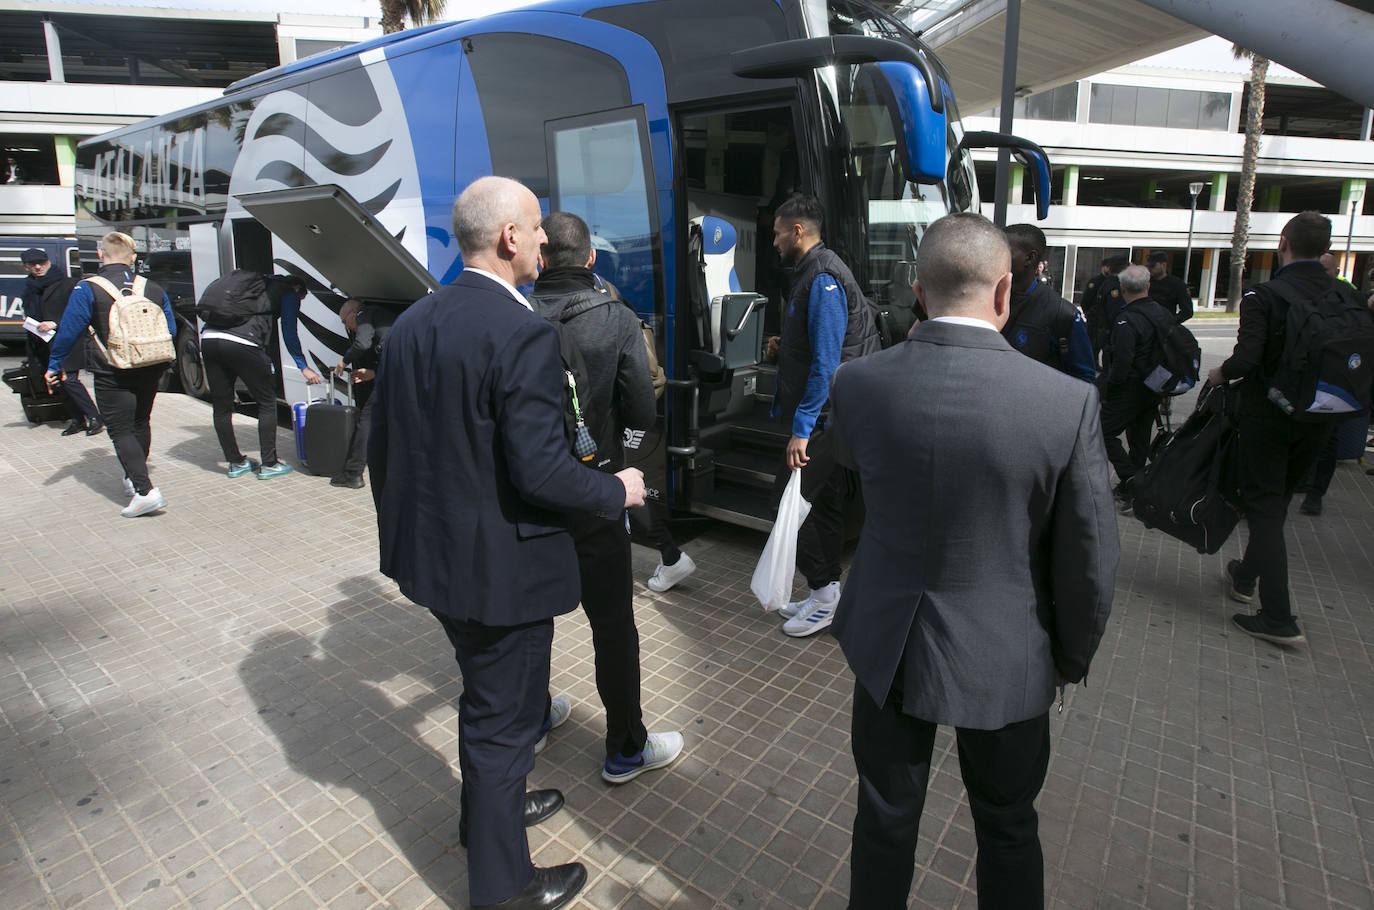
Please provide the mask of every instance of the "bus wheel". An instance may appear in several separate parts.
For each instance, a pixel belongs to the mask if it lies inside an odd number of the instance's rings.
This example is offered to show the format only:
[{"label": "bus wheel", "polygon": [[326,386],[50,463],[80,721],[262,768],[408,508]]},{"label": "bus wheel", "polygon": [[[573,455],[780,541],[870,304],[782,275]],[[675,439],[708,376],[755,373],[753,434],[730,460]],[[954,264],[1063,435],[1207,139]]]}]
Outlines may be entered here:
[{"label": "bus wheel", "polygon": [[202,399],[209,398],[209,389],[197,340],[191,332],[180,332],[176,345],[177,353],[176,368],[182,389],[186,394]]}]

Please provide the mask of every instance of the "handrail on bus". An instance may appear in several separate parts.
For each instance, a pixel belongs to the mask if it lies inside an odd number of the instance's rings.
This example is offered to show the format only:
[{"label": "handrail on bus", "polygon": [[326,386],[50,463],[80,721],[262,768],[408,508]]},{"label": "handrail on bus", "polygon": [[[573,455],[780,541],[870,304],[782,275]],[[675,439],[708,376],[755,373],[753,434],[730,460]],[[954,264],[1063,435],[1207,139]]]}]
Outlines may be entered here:
[{"label": "handrail on bus", "polygon": [[836,64],[871,63],[893,61],[910,63],[919,70],[926,83],[932,110],[938,114],[944,114],[944,94],[934,68],[926,57],[914,47],[892,39],[858,35],[832,35],[813,38],[788,40],[736,51],[731,54],[731,67],[734,74],[743,78],[777,78],[797,75],[798,71]]}]

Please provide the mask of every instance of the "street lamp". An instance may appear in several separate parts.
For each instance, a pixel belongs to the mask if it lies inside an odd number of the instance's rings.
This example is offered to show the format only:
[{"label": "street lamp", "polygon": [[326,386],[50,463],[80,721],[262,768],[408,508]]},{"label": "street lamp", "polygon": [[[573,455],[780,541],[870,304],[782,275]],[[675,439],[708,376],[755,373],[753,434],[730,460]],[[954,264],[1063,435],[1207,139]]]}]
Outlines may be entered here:
[{"label": "street lamp", "polygon": [[1351,257],[1351,247],[1355,217],[1360,210],[1364,192],[1364,185],[1360,183],[1353,183],[1349,189],[1350,211],[1350,218],[1345,255],[1346,261],[1349,267],[1349,280],[1351,284],[1355,284],[1355,274],[1354,263]]},{"label": "street lamp", "polygon": [[1193,233],[1197,199],[1204,185],[1201,181],[1189,182],[1188,188],[1191,198],[1189,227],[1188,232],[1187,248],[1185,256],[1184,277],[1185,284],[1187,284],[1189,277]]}]

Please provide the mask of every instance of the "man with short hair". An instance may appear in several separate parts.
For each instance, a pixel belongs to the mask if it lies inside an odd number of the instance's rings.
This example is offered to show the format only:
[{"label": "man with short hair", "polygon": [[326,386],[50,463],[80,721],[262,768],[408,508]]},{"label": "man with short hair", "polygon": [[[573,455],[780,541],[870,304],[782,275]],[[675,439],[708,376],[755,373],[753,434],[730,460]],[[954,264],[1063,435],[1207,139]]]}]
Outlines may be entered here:
[{"label": "man with short hair", "polygon": [[[28,276],[23,294],[24,314],[38,321],[38,332],[54,332],[60,323],[72,287],[62,266],[51,262],[47,253],[38,247],[21,252],[21,261]],[[89,436],[99,435],[105,429],[98,410],[80,378],[80,370],[85,367],[84,344],[78,344],[62,363],[62,386],[67,396],[67,408],[70,420],[62,435],[69,436],[84,432]],[[32,367],[41,372],[46,371],[50,346],[35,335],[28,335]]]},{"label": "man with short hair", "polygon": [[1031,358],[1084,381],[1091,382],[1097,378],[1093,353],[1085,322],[1075,306],[1062,298],[1046,283],[1038,279],[1037,269],[1042,265],[1047,242],[1043,231],[1031,224],[1013,224],[1004,229],[1011,254],[1012,291],[1010,316],[1002,331],[1003,336],[1017,350]]},{"label": "man with short hair", "polygon": [[331,479],[331,486],[361,490],[365,484],[362,477],[366,464],[367,440],[371,422],[372,394],[375,388],[375,373],[386,336],[396,316],[388,309],[378,304],[349,299],[340,308],[339,316],[351,340],[334,369],[336,376],[348,372],[347,381],[352,384],[353,396],[358,411],[357,418],[349,444],[348,455],[338,475]]},{"label": "man with short hair", "polygon": [[[1149,290],[1150,282],[1149,273],[1143,266],[1133,265],[1122,270],[1117,277],[1124,304],[1118,308],[1109,343],[1103,350],[1103,372],[1099,380],[1101,399],[1101,423],[1107,453],[1119,482],[1114,492],[1124,513],[1131,513],[1130,480],[1146,466],[1152,425],[1162,397],[1145,385],[1144,379],[1150,369],[1149,356],[1159,343],[1147,318],[1135,318],[1131,308],[1150,305]],[[1124,431],[1125,446],[1119,438]]]},{"label": "man with short hair", "polygon": [[[568,334],[585,360],[587,387],[577,392],[597,449],[592,466],[611,474],[626,467],[622,441],[626,429],[647,429],[656,417],[654,394],[639,320],[591,270],[597,258],[586,223],[574,213],[554,212],[543,219],[542,270],[529,297],[536,311]],[[596,685],[606,713],[605,761],[601,776],[609,783],[625,783],[645,772],[670,765],[683,751],[683,737],[676,731],[649,734],[642,721],[639,637],[634,617],[631,542],[628,528],[620,515],[610,519],[581,511],[567,516],[576,551],[581,585],[581,603],[592,631]],[[552,699],[545,727],[566,718],[570,705],[559,695],[556,718]]]},{"label": "man with short hair", "polygon": [[[165,496],[151,483],[146,462],[151,445],[150,417],[160,380],[170,364],[164,363],[124,369],[115,368],[101,360],[85,364],[91,370],[99,413],[108,430],[116,454],[124,470],[124,493],[131,499],[120,515],[130,518],[151,514],[166,507]],[[110,312],[114,299],[107,291],[87,279],[77,283],[70,296],[50,352],[46,376],[50,387],[62,378],[62,364],[77,341],[90,328],[101,345],[108,344]],[[134,285],[135,244],[132,237],[118,231],[103,235],[97,252],[101,265],[97,275],[121,291]],[[161,286],[148,280],[143,295],[155,303],[160,301],[170,334],[175,339],[177,327],[169,299]]]},{"label": "man with short hair", "polygon": [[1147,258],[1147,265],[1151,279],[1148,292],[1149,297],[1161,305],[1179,324],[1186,321],[1193,316],[1193,302],[1190,291],[1185,280],[1174,275],[1169,271],[1170,255],[1164,251],[1153,251]]},{"label": "man with short hair", "polygon": [[520,183],[503,177],[483,177],[468,186],[454,203],[453,226],[465,269],[453,282],[410,306],[396,319],[381,353],[368,451],[373,496],[378,512],[381,572],[396,580],[403,595],[432,612],[453,646],[463,679],[458,718],[463,811],[459,830],[472,826],[467,879],[472,906],[548,910],[566,905],[585,885],[586,867],[576,862],[548,868],[533,867],[524,828],[554,814],[564,803],[558,790],[524,791],[548,694],[553,618],[577,608],[577,559],[561,513],[580,510],[615,518],[644,501],[643,475],[633,467],[613,476],[583,466],[571,455],[563,420],[564,385],[557,333],[515,288],[535,280],[542,233],[539,200]]},{"label": "man with short hair", "polygon": [[1242,295],[1237,340],[1230,358],[1208,372],[1208,379],[1216,385],[1241,378],[1238,397],[1240,495],[1249,535],[1242,559],[1228,561],[1224,570],[1231,598],[1241,603],[1252,603],[1258,586],[1260,609],[1254,614],[1234,613],[1233,623],[1252,637],[1290,646],[1306,640],[1294,617],[1290,598],[1284,524],[1294,490],[1317,456],[1329,430],[1329,425],[1296,421],[1267,398],[1270,381],[1281,367],[1289,305],[1283,294],[1316,299],[1338,284],[1319,262],[1330,243],[1331,221],[1316,211],[1305,211],[1286,222],[1276,247],[1281,265],[1270,280],[1257,285]]},{"label": "man with short hair", "polygon": [[977,843],[976,880],[980,907],[1042,907],[1045,876],[1034,802],[1043,784],[1050,756],[1049,708],[1057,685],[1084,679],[1109,615],[1119,548],[1094,388],[1017,354],[998,333],[1009,314],[1010,256],[1001,231],[981,215],[966,213],[942,217],[927,229],[918,250],[915,292],[930,316],[904,343],[838,367],[832,389],[832,427],[839,459],[860,471],[867,513],[834,628],[854,677],[852,744],[859,780],[851,859],[850,907],[860,910],[905,910],[937,725],[953,725]]},{"label": "man with short hair", "polygon": [[1111,324],[1108,306],[1111,301],[1109,292],[1115,289],[1119,299],[1119,289],[1115,276],[1130,263],[1128,257],[1119,254],[1102,259],[1099,275],[1092,278],[1085,284],[1081,302],[1081,309],[1084,314],[1089,338],[1094,353],[1095,363],[1100,363],[1100,354],[1107,328]]},{"label": "man with short hair", "polygon": [[846,264],[822,242],[823,210],[817,198],[797,193],[777,208],[774,221],[774,244],[785,266],[793,267],[793,286],[783,314],[781,336],[770,340],[770,349],[777,352],[776,390],[770,414],[787,422],[791,433],[777,487],[779,497],[791,472],[802,469],[802,494],[811,504],[811,512],[800,528],[797,541],[797,564],[807,579],[809,596],[782,607],[783,633],[796,638],[811,635],[831,626],[839,599],[844,530],[844,501],[855,485],[852,471],[835,463],[830,439],[823,426],[831,376],[840,363],[877,351],[880,347],[874,313]]}]

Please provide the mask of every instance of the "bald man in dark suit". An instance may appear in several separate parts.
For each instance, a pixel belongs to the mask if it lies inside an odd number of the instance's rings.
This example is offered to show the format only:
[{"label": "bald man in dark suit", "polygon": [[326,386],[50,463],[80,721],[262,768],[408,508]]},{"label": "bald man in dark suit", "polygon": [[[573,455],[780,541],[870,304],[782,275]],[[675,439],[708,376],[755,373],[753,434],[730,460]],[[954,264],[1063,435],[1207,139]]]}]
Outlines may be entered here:
[{"label": "bald man in dark suit", "polygon": [[906,908],[936,726],[953,725],[978,843],[977,880],[980,907],[1043,907],[1043,866],[1034,801],[1043,784],[1050,753],[1048,712],[1057,683],[1083,680],[1109,614],[1119,546],[1095,388],[1017,353],[999,333],[1008,316],[1011,279],[1009,249],[999,229],[977,214],[942,217],[924,234],[918,252],[916,295],[930,315],[902,344],[840,366],[831,389],[832,423],[840,459],[860,472],[868,512],[833,629],[856,676],[852,741],[860,783],[852,849],[851,909]]},{"label": "bald man in dark suit", "polygon": [[452,643],[464,680],[459,706],[459,750],[469,857],[469,895],[474,908],[499,906],[505,910],[553,910],[570,902],[586,882],[586,870],[579,862],[535,869],[523,827],[557,811],[564,801],[558,790],[524,791],[546,707],[554,616],[575,610],[579,601],[578,564],[562,513],[583,511],[623,520],[624,509],[644,503],[642,474],[632,467],[612,476],[583,466],[573,456],[564,433],[562,364],[555,327],[532,310],[515,286],[533,281],[543,234],[539,202],[527,188],[507,178],[486,177],[468,186],[454,205],[454,228],[465,269],[453,283],[414,304],[396,319],[381,353],[368,455],[379,526],[382,572],[397,581],[404,596],[431,611]]}]

